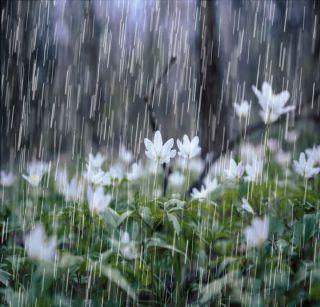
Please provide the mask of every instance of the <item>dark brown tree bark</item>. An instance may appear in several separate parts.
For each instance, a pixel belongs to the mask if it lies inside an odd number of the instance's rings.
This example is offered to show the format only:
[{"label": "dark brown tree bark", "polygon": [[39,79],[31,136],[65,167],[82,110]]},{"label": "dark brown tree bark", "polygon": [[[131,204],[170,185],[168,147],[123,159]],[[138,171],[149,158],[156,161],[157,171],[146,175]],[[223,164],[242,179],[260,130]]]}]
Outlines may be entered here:
[{"label": "dark brown tree bark", "polygon": [[202,157],[204,158],[208,152],[220,152],[226,144],[228,132],[227,117],[227,107],[223,99],[222,90],[223,81],[221,75],[219,67],[218,48],[218,29],[214,12],[216,6],[214,1],[200,1],[201,48],[200,65],[200,87],[198,113],[199,112],[197,124],[200,133],[202,149]]}]

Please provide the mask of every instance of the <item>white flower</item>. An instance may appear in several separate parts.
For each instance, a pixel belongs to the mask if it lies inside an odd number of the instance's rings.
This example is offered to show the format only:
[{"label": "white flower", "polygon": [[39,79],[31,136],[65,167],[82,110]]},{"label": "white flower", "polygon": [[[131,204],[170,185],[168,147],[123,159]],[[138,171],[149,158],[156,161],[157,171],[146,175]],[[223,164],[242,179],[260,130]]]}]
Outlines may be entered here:
[{"label": "white flower", "polygon": [[90,183],[96,185],[107,185],[111,184],[111,180],[109,174],[105,173],[101,168],[105,160],[104,156],[98,152],[94,157],[94,155],[90,153],[89,156],[88,162],[86,165],[86,170],[83,175],[86,180]]},{"label": "white flower", "polygon": [[144,173],[143,169],[140,163],[133,163],[131,169],[131,171],[127,173],[127,176],[126,176],[128,180],[133,181],[138,179],[142,177]]},{"label": "white flower", "polygon": [[36,161],[32,161],[34,162],[29,163],[27,168],[28,174],[29,175],[22,175],[23,178],[28,181],[30,185],[37,187],[40,183],[44,175],[48,170],[49,168],[49,164],[44,162]]},{"label": "white flower", "polygon": [[125,172],[123,166],[120,164],[118,163],[112,166],[111,166],[108,172],[108,174],[112,180],[118,179],[119,180],[123,179]]},{"label": "white flower", "polygon": [[128,232],[123,232],[121,236],[120,242],[121,246],[120,251],[123,257],[129,260],[131,260],[135,259],[138,255],[138,251],[137,251],[135,242],[130,240],[130,236]]},{"label": "white flower", "polygon": [[224,155],[223,155],[216,161],[210,166],[209,173],[214,177],[219,176],[223,177],[225,175],[226,171],[226,169],[228,169],[230,162],[231,156],[228,154]]},{"label": "white flower", "polygon": [[153,142],[146,138],[145,137],[144,142],[146,149],[145,153],[148,158],[158,163],[158,164],[169,163],[171,158],[174,158],[176,154],[176,150],[172,150],[173,144],[174,146],[174,142],[173,138],[169,139],[165,144],[163,144],[162,137],[160,131],[156,131]]},{"label": "white flower", "polygon": [[251,164],[247,164],[245,169],[247,174],[247,176],[243,179],[248,182],[254,182],[260,179],[262,175],[263,167],[263,161],[259,160],[257,160]]},{"label": "white flower", "polygon": [[218,182],[216,178],[211,179],[210,176],[207,176],[204,180],[204,184],[208,192],[209,193],[210,193],[217,189],[219,186]]},{"label": "white flower", "polygon": [[24,240],[25,244],[25,249],[29,257],[45,261],[53,261],[55,257],[56,251],[57,241],[55,237],[48,239],[46,236],[44,228],[42,224],[37,224],[33,230],[26,236]]},{"label": "white flower", "polygon": [[95,168],[93,164],[89,162],[89,163],[86,164],[86,170],[83,174],[84,178],[90,183],[96,185],[100,185],[104,186],[112,184],[111,183],[111,179],[109,174],[101,170],[103,169],[99,168]]},{"label": "white flower", "polygon": [[242,161],[237,164],[234,159],[232,159],[230,160],[229,169],[226,170],[226,176],[227,178],[232,180],[236,179],[240,179],[242,176],[244,172],[245,168]]},{"label": "white flower", "polygon": [[75,176],[71,179],[70,183],[67,183],[62,191],[66,201],[76,201],[80,200],[83,193],[83,185],[80,183],[78,181],[76,176]]},{"label": "white flower", "polygon": [[313,159],[315,164],[320,164],[320,145],[316,146],[314,144],[313,148],[307,149],[305,151],[308,157],[309,158]]},{"label": "white flower", "polygon": [[234,103],[234,107],[236,115],[240,118],[239,119],[243,118],[247,118],[249,116],[250,110],[250,106],[248,102],[248,101],[245,100],[240,103],[241,104]]},{"label": "white flower", "polygon": [[178,155],[186,159],[191,159],[199,155],[201,151],[201,148],[197,145],[199,144],[199,140],[198,136],[196,136],[190,141],[189,137],[186,135],[183,136],[183,141],[181,142],[178,138],[177,143],[177,145],[179,149]]},{"label": "white flower", "polygon": [[91,152],[89,155],[88,164],[90,169],[100,169],[102,166],[105,160],[105,157],[101,154],[99,152],[94,156]]},{"label": "white flower", "polygon": [[289,91],[283,91],[278,94],[274,94],[271,87],[269,83],[263,81],[262,90],[263,91],[259,91],[254,85],[252,88],[254,92],[258,99],[258,101],[262,109],[259,113],[261,117],[266,124],[271,123],[277,120],[281,115],[289,112],[295,109],[295,106],[289,106],[285,107],[286,104],[290,97]]},{"label": "white flower", "polygon": [[254,218],[251,225],[245,228],[244,232],[246,239],[248,248],[249,247],[255,247],[255,246],[259,247],[267,240],[269,232],[269,218],[265,216],[263,220],[259,218]]},{"label": "white flower", "polygon": [[177,171],[176,171],[171,174],[170,173],[169,179],[169,183],[173,185],[174,186],[182,186],[185,180],[185,178],[183,174]]},{"label": "white flower", "polygon": [[211,192],[212,192],[219,187],[219,185],[216,178],[215,178],[212,180],[207,176],[204,181],[204,185],[202,185],[200,190],[196,189],[198,188],[193,188],[192,191],[191,195],[192,199],[196,199],[200,201],[202,201],[208,197]]},{"label": "white flower", "polygon": [[248,163],[250,164],[255,162],[256,161],[264,158],[264,150],[263,146],[259,146],[261,145],[256,146],[250,143],[246,143],[240,146],[240,156],[242,161],[244,161],[244,163]]},{"label": "white flower", "polygon": [[6,172],[3,170],[1,171],[0,172],[0,185],[7,187],[12,186],[16,178],[16,176],[14,176],[12,172]]},{"label": "white flower", "polygon": [[127,164],[130,164],[128,163],[132,162],[133,158],[133,154],[129,149],[128,151],[124,145],[121,145],[120,147],[119,158],[124,162]]},{"label": "white flower", "polygon": [[56,178],[56,182],[58,190],[64,195],[66,201],[76,201],[80,200],[83,193],[83,184],[79,183],[76,176],[73,177],[69,183],[68,178],[67,170],[65,169],[63,170],[58,170]]},{"label": "white flower", "polygon": [[291,154],[290,152],[286,152],[281,149],[275,154],[275,161],[279,164],[285,166],[289,164],[291,160]]},{"label": "white flower", "polygon": [[202,185],[200,190],[196,189],[198,188],[193,188],[192,191],[191,195],[192,199],[193,199],[197,200],[202,201],[208,197],[209,191]]},{"label": "white flower", "polygon": [[314,167],[314,161],[311,157],[307,159],[306,158],[305,153],[300,153],[299,160],[300,161],[294,161],[294,168],[295,172],[304,177],[307,179],[312,177],[320,172],[320,167]]},{"label": "white flower", "polygon": [[249,213],[254,214],[254,210],[253,209],[249,203],[245,198],[242,198],[242,203],[241,208]]},{"label": "white flower", "polygon": [[66,168],[57,170],[56,177],[55,177],[57,189],[59,190],[59,192],[63,191],[64,187],[68,182],[68,174]]},{"label": "white flower", "polygon": [[89,205],[89,208],[91,212],[101,213],[102,212],[108,207],[112,199],[111,195],[107,194],[104,194],[103,187],[101,186],[97,187],[94,191],[89,185],[87,192],[87,197]]}]

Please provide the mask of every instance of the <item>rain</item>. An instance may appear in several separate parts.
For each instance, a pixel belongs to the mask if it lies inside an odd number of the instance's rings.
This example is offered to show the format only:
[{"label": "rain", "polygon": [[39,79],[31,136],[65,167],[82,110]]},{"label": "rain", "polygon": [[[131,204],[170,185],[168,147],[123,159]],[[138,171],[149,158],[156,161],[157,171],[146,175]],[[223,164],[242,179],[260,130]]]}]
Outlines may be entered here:
[{"label": "rain", "polygon": [[0,304],[4,306],[190,306],[318,306],[320,300],[320,0],[211,0],[2,0],[1,5],[1,48],[0,157]]}]

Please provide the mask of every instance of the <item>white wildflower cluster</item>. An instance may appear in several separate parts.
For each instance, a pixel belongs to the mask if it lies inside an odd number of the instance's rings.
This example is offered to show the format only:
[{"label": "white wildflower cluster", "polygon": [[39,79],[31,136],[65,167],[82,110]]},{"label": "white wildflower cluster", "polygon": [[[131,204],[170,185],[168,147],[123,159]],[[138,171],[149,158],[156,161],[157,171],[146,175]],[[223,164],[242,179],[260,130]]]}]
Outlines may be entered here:
[{"label": "white wildflower cluster", "polygon": [[55,257],[56,253],[57,241],[56,237],[51,237],[49,240],[46,235],[45,230],[42,224],[37,224],[24,239],[25,249],[29,257],[39,260],[49,262],[53,261]]},{"label": "white wildflower cluster", "polygon": [[199,140],[198,136],[196,136],[190,141],[189,137],[186,134],[185,136],[184,134],[183,139],[181,142],[178,138],[177,143],[177,145],[179,149],[178,155],[186,159],[191,159],[199,155],[201,151],[201,149],[199,146]]},{"label": "white wildflower cluster", "polygon": [[[132,163],[134,158],[133,153],[123,145],[120,145],[118,161],[116,161],[111,165],[110,165],[108,170],[104,170],[104,165],[107,158],[100,153],[95,154],[97,155],[90,154],[86,166],[86,171],[82,174],[88,184],[87,191],[87,199],[90,211],[94,213],[103,213],[110,204],[112,200],[112,195],[105,192],[105,187],[113,185],[122,180],[126,177],[130,181],[134,181],[140,178],[144,174],[142,166],[140,162],[136,162]],[[131,169],[128,172],[127,169]]]},{"label": "white wildflower cluster", "polygon": [[170,139],[164,143],[163,142],[162,137],[160,131],[156,131],[154,137],[153,142],[145,137],[144,142],[146,149],[145,153],[148,158],[158,164],[169,163],[171,158],[174,158],[176,155],[176,150],[172,150],[173,144],[174,146],[174,142],[173,138]]},{"label": "white wildflower cluster", "polygon": [[252,224],[244,229],[244,234],[246,238],[248,248],[249,247],[261,247],[264,242],[268,239],[269,231],[269,219],[266,215],[263,219],[257,218],[252,219]]},{"label": "white wildflower cluster", "polygon": [[239,179],[243,176],[245,170],[244,163],[241,161],[237,164],[235,160],[234,159],[230,159],[230,162],[229,167],[226,171],[226,175],[227,179],[232,179],[230,180]]},{"label": "white wildflower cluster", "polygon": [[320,145],[316,146],[313,146],[313,148],[307,149],[305,150],[305,154],[304,152],[300,153],[299,160],[297,161],[295,160],[293,165],[295,172],[306,179],[309,179],[313,177],[318,174],[319,174],[320,170]]},{"label": "white wildflower cluster", "polygon": [[[89,208],[91,212],[99,214],[104,212],[109,205],[112,199],[112,196],[104,192],[104,187],[110,185],[112,180],[112,176],[116,178],[116,169],[112,170],[112,174],[103,170],[103,165],[106,159],[107,158],[98,152],[95,156],[90,153],[88,161],[86,165],[86,170],[82,176],[87,180],[88,185],[87,190],[87,199]],[[122,173],[118,175],[122,176]]]},{"label": "white wildflower cluster", "polygon": [[320,164],[320,145],[314,145],[313,147],[305,150],[306,154],[308,157],[308,158],[313,160],[314,164],[319,166]]},{"label": "white wildflower cluster", "polygon": [[34,161],[30,163],[29,163],[27,167],[27,175],[23,174],[22,176],[30,185],[34,187],[38,187],[43,177],[49,170],[49,163],[38,161]]},{"label": "white wildflower cluster", "polygon": [[235,114],[237,115],[239,119],[245,118],[244,119],[248,118],[250,113],[251,107],[247,100],[245,100],[240,103],[241,104],[235,103],[234,104]]},{"label": "white wildflower cluster", "polygon": [[219,186],[217,179],[218,178],[215,178],[211,179],[210,176],[207,176],[204,181],[204,185],[202,185],[200,190],[196,189],[198,188],[193,188],[192,191],[191,196],[192,198],[197,200],[202,201],[208,198],[210,194],[211,193],[216,190]]},{"label": "white wildflower cluster", "polygon": [[86,165],[86,170],[83,175],[87,182],[94,185],[100,185],[105,186],[110,184],[111,183],[111,179],[109,174],[108,173],[103,171],[102,168],[104,162],[106,158],[99,153],[97,153],[94,157],[94,155],[90,153],[88,161]]},{"label": "white wildflower cluster", "polygon": [[[172,138],[163,144],[162,137],[160,131],[156,131],[154,137],[153,142],[147,138],[144,139],[144,143],[146,148],[145,154],[149,159],[158,164],[170,163],[170,159],[176,157],[176,150],[172,149],[174,145],[174,139]],[[199,146],[199,139],[196,135],[191,141],[187,135],[183,135],[183,141],[177,140],[177,145],[179,150],[177,155],[187,160],[194,158],[200,154],[201,150]]]},{"label": "white wildflower cluster", "polygon": [[[204,161],[199,157],[201,152],[198,135],[191,138],[186,135],[176,140],[177,149],[174,149],[175,141],[172,137],[164,143],[160,131],[156,131],[152,141],[145,137],[144,141],[147,163],[135,159],[133,153],[124,146],[120,144],[118,155],[110,164],[105,155],[100,153],[88,155],[84,172],[70,177],[66,169],[57,169],[55,175],[55,182],[58,192],[64,196],[66,202],[79,202],[85,199],[91,214],[101,214],[106,213],[114,198],[110,191],[123,182],[128,182],[128,188],[132,182],[138,183],[141,178],[151,174],[155,174],[162,169],[160,165],[169,163],[176,157],[173,171],[168,175],[168,181],[171,186],[181,188],[186,182],[186,175],[201,173],[204,168]],[[239,149],[239,156],[237,162],[232,156],[232,152],[223,156],[212,166],[200,187],[192,189],[191,198],[200,202],[209,200],[211,193],[216,192],[224,186],[233,186],[242,182],[258,183],[262,181],[264,164],[266,160],[265,149],[262,145],[256,146],[249,143],[243,143]],[[25,248],[29,257],[44,261],[52,261],[56,258],[57,241],[55,237],[47,238],[43,224],[37,224],[25,238]],[[271,123],[278,119],[280,115],[293,110],[294,106],[284,107],[289,98],[289,93],[285,91],[277,95],[273,94],[269,84],[264,83],[261,92],[253,87],[262,108],[260,114],[266,124]],[[242,198],[238,209],[249,217],[253,216],[251,225],[244,229],[244,234],[248,247],[261,247],[268,238],[269,230],[269,219],[266,215],[263,219],[256,217],[256,207],[251,205],[248,198]],[[312,178],[320,173],[320,145],[315,145],[300,154],[299,159],[293,162],[292,167],[296,173],[306,179]],[[27,172],[21,176],[33,187],[39,187],[44,175],[50,171],[50,164],[42,161],[32,161],[27,166]],[[120,232],[119,250],[124,259],[132,260],[138,257],[137,243],[130,238],[129,232]],[[288,166],[291,162],[291,153],[283,151],[278,140],[268,139],[267,146],[277,162],[281,165]],[[0,184],[4,187],[10,187],[17,179],[13,173],[2,170],[0,174]],[[245,101],[240,104],[234,104],[236,114],[240,118],[249,118],[250,104]],[[152,192],[156,198],[162,192],[155,186]]]},{"label": "white wildflower cluster", "polygon": [[87,198],[89,206],[90,211],[93,212],[98,213],[102,213],[109,205],[113,197],[109,194],[105,194],[104,190],[102,186],[94,187],[88,186],[87,193]]},{"label": "white wildflower cluster", "polygon": [[260,180],[263,173],[263,161],[261,160],[256,160],[251,164],[247,164],[245,168],[246,172],[247,175],[244,178],[245,181],[250,182],[256,182]]},{"label": "white wildflower cluster", "polygon": [[238,164],[233,158],[231,158],[229,163],[229,167],[225,170],[226,179],[232,181],[236,180],[240,180],[242,178],[247,182],[256,182],[260,180],[263,172],[263,160],[261,159],[256,159],[251,162],[247,162],[246,165],[244,161],[240,161]]},{"label": "white wildflower cluster", "polygon": [[69,181],[68,178],[68,174],[66,169],[62,169],[64,170],[58,170],[57,172],[56,179],[56,183],[58,191],[64,195],[66,201],[74,201],[74,202],[82,200],[82,199],[84,188],[83,182],[79,181],[76,175]]},{"label": "white wildflower cluster", "polygon": [[9,187],[13,185],[16,179],[16,176],[11,172],[7,172],[3,170],[1,171],[0,172],[0,185],[4,187]]},{"label": "white wildflower cluster", "polygon": [[288,91],[283,91],[278,94],[273,93],[271,85],[267,82],[263,82],[261,91],[254,86],[251,87],[257,97],[259,103],[262,110],[258,113],[261,117],[265,124],[269,124],[275,122],[281,115],[289,112],[295,110],[295,106],[285,106],[290,98],[290,95]]},{"label": "white wildflower cluster", "polygon": [[[238,181],[242,178],[247,182],[256,182],[260,180],[262,175],[263,169],[263,160],[257,160],[251,164],[246,164],[246,166],[242,160],[238,163],[232,158],[231,158],[227,167],[225,171],[225,175],[224,179],[231,182]],[[217,189],[221,185],[218,182],[217,178],[210,179],[210,174],[204,179],[204,185],[201,186],[200,190],[196,188],[193,188],[191,195],[193,199],[203,200],[207,198],[211,192]]]},{"label": "white wildflower cluster", "polygon": [[143,176],[144,174],[144,167],[142,166],[141,162],[136,162],[132,164],[131,169],[128,173],[127,171],[127,178],[129,181],[133,181],[137,180]]},{"label": "white wildflower cluster", "polygon": [[290,151],[285,151],[282,149],[280,141],[278,139],[270,138],[267,142],[267,147],[273,155],[275,162],[277,162],[279,165],[287,167],[291,162],[292,155]]},{"label": "white wildflower cluster", "polygon": [[[290,97],[288,90],[283,91],[278,94],[273,93],[271,85],[267,82],[263,82],[261,92],[253,84],[252,89],[254,93],[258,99],[258,102],[261,108],[259,114],[265,124],[270,124],[278,120],[281,115],[289,112],[295,110],[295,106],[286,106],[286,105]],[[240,103],[234,103],[235,113],[239,119],[243,118],[247,119],[249,116],[251,108],[250,104],[245,100]]]},{"label": "white wildflower cluster", "polygon": [[[182,140],[177,139],[178,154],[179,158],[177,165],[184,171],[187,167],[189,171],[201,172],[203,168],[203,161],[196,158],[200,155],[201,149],[199,145],[199,138],[200,137],[196,136],[191,139],[186,135],[184,135]],[[160,131],[156,131],[154,137],[153,142],[145,137],[144,142],[146,148],[145,155],[151,160],[153,164],[153,169],[157,167],[157,165],[170,162],[170,160],[176,156],[176,150],[172,149],[174,145],[174,139],[172,138],[163,144],[162,137]],[[182,186],[185,181],[185,178],[182,172],[176,171],[169,175],[169,182],[174,186]],[[194,198],[201,199],[205,199],[210,191],[203,186],[201,192],[194,188],[193,192]]]},{"label": "white wildflower cluster", "polygon": [[246,164],[252,164],[256,161],[258,160],[260,161],[264,161],[265,157],[265,151],[262,145],[253,145],[252,143],[246,142],[240,146],[239,153],[241,161],[242,161]]}]

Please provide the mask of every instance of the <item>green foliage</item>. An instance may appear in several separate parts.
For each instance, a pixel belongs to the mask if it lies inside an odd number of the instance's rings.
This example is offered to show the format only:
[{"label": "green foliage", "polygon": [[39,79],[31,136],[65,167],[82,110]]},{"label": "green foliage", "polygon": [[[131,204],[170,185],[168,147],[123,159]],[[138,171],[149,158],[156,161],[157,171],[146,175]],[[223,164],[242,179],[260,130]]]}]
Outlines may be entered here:
[{"label": "green foliage", "polygon": [[[320,232],[320,178],[310,180],[306,188],[302,179],[292,175],[292,179],[274,181],[270,179],[260,184],[251,184],[241,181],[237,184],[223,183],[218,192],[213,193],[210,200],[202,202],[179,197],[155,198],[146,197],[142,192],[128,193],[128,182],[124,180],[113,187],[114,202],[101,214],[89,212],[87,201],[75,202],[65,202],[54,187],[52,178],[48,178],[48,186],[35,193],[24,183],[3,191],[3,202],[0,208],[1,260],[0,271],[1,303],[16,306],[68,306],[89,302],[93,305],[123,306],[131,302],[148,305],[219,305],[238,304],[249,306],[319,304],[320,278],[319,244]],[[58,238],[57,257],[52,263],[29,258],[24,249],[24,236],[39,221],[45,226],[47,234]],[[249,196],[248,200],[257,216],[269,216],[270,226],[268,239],[259,247],[247,248],[243,232],[244,228],[250,225],[254,216],[240,209],[241,198]],[[128,259],[122,252],[121,234],[124,230],[128,231],[137,251],[136,259]],[[273,164],[269,176],[282,171]]]}]

